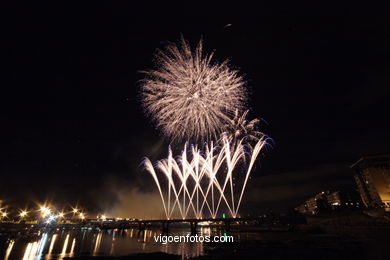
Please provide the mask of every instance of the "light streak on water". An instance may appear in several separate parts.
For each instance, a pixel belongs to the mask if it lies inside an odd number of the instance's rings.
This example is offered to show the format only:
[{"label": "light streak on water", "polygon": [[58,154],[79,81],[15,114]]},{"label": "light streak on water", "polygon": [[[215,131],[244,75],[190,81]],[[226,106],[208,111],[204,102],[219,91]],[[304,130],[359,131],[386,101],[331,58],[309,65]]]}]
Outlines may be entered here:
[{"label": "light streak on water", "polygon": [[73,256],[74,252],[74,250],[76,242],[76,238],[73,238],[73,239],[70,251],[70,256]]},{"label": "light streak on water", "polygon": [[[113,230],[104,231],[88,230],[85,233],[85,240],[82,239],[84,233],[79,230],[55,231],[44,232],[35,236],[31,236],[28,240],[22,239],[4,241],[5,245],[0,244],[0,248],[4,248],[4,252],[0,252],[0,260],[51,260],[56,259],[60,260],[69,257],[76,257],[82,254],[91,256],[96,255],[100,256],[105,255],[115,256],[126,255],[136,253],[148,253],[165,251],[170,254],[182,254],[186,256],[196,256],[199,254],[198,245],[187,246],[180,243],[174,243],[168,246],[154,241],[153,235],[157,236],[161,234],[161,229],[147,229],[139,233],[137,229],[128,229],[126,235],[121,233],[115,232],[115,240],[113,240]],[[183,229],[179,228],[171,231],[173,235],[186,235],[188,232],[187,228]],[[129,234],[133,233],[132,238]]]},{"label": "light streak on water", "polygon": [[5,255],[4,260],[8,260],[8,256],[9,257],[11,253],[15,242],[14,240],[10,240],[10,241],[7,248]]},{"label": "light streak on water", "polygon": [[28,243],[24,253],[23,260],[33,260],[37,254],[38,250],[38,242],[30,242],[32,243]]},{"label": "light streak on water", "polygon": [[143,241],[145,244],[146,240],[147,232],[145,229],[143,232]]},{"label": "light streak on water", "polygon": [[28,243],[25,250],[23,258],[23,260],[25,260],[29,259],[29,257],[31,250],[32,244],[30,243]]},{"label": "light streak on water", "polygon": [[55,233],[52,237],[49,248],[48,253],[49,254],[52,252],[56,239],[58,235],[56,234]]},{"label": "light streak on water", "polygon": [[66,252],[68,244],[69,238],[69,234],[67,234],[64,242],[61,254],[63,256],[67,255],[66,254]]},{"label": "light streak on water", "polygon": [[99,250],[102,237],[102,232],[100,231],[97,235],[96,237],[95,244],[93,252],[93,256],[96,256],[98,254]]},{"label": "light streak on water", "polygon": [[37,252],[38,257],[36,258],[38,258],[42,255],[43,251],[44,248],[48,239],[48,233],[44,233],[42,236],[42,237],[39,241],[38,250],[38,254]]}]

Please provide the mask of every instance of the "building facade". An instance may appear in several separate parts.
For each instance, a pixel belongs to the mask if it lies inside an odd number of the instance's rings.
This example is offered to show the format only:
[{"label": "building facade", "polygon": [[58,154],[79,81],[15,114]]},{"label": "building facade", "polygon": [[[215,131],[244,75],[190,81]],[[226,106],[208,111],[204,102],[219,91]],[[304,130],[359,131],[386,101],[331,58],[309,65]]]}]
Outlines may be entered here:
[{"label": "building facade", "polygon": [[371,208],[385,208],[386,211],[390,211],[390,154],[383,155],[367,156],[363,157],[356,162],[351,167],[355,172],[354,178],[361,198],[366,207]]},{"label": "building facade", "polygon": [[350,194],[344,192],[336,191],[323,191],[308,199],[302,204],[295,208],[296,211],[305,214],[314,215],[323,212],[328,212],[340,210],[355,210],[360,208],[361,204],[358,199]]}]

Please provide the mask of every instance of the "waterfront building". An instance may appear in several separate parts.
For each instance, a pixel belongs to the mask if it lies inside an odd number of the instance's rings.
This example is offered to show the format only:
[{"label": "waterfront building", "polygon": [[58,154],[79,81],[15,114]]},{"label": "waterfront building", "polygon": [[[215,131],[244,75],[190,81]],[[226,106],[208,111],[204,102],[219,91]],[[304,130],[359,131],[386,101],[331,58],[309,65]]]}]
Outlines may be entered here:
[{"label": "waterfront building", "polygon": [[381,155],[365,156],[361,158],[350,167],[355,171],[354,178],[361,198],[365,206],[369,208],[385,208],[386,211],[390,211],[390,154]]}]

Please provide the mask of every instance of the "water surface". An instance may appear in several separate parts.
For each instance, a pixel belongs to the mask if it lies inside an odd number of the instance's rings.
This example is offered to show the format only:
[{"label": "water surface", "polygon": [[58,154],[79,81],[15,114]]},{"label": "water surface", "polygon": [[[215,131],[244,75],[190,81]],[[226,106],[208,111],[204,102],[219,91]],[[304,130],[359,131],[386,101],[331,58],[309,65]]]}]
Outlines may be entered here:
[{"label": "water surface", "polygon": [[[159,242],[155,242],[154,236],[160,235],[161,231],[157,229],[147,229],[141,232],[136,229],[114,230],[102,230],[82,229],[80,230],[56,230],[42,231],[33,236],[28,237],[10,238],[1,237],[0,244],[0,259],[9,260],[17,260],[21,259],[25,260],[62,259],[65,257],[71,257],[83,255],[96,256],[117,256],[141,253],[162,252],[172,254],[180,255],[186,258],[200,256],[205,254],[205,248],[206,244],[200,242],[196,243],[171,243],[163,244]],[[199,235],[209,235],[213,236],[225,234],[221,231],[207,227],[203,227],[199,229]],[[180,228],[170,230],[169,235],[185,235],[190,234],[189,229]]]}]

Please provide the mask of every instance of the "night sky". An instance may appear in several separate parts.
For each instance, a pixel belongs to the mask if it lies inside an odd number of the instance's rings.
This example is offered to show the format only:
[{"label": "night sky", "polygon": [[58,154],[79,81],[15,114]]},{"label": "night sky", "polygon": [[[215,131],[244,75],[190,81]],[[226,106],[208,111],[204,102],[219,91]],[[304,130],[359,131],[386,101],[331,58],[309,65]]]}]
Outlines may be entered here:
[{"label": "night sky", "polygon": [[143,76],[138,71],[153,67],[153,53],[167,43],[177,41],[181,34],[194,46],[202,36],[207,52],[215,50],[216,60],[229,59],[235,68],[239,68],[247,81],[251,96],[249,103],[251,109],[250,116],[264,119],[261,129],[274,139],[275,145],[263,157],[261,163],[256,169],[244,200],[243,210],[247,212],[276,211],[291,208],[322,189],[337,190],[354,190],[352,172],[349,166],[363,155],[390,152],[389,98],[390,94],[390,23],[381,17],[338,17],[304,18],[288,16],[279,17],[261,16],[242,19],[225,17],[187,17],[178,19],[135,17],[122,12],[118,14],[103,8],[101,13],[72,14],[65,11],[39,15],[29,12],[18,12],[11,16],[2,32],[2,49],[1,103],[2,107],[0,146],[0,198],[10,204],[23,206],[31,202],[51,201],[60,204],[78,202],[92,209],[99,209],[116,200],[115,189],[136,188],[141,192],[155,191],[153,179],[138,167],[145,155],[156,161],[164,156],[169,143],[143,113],[139,97],[139,82]]}]

